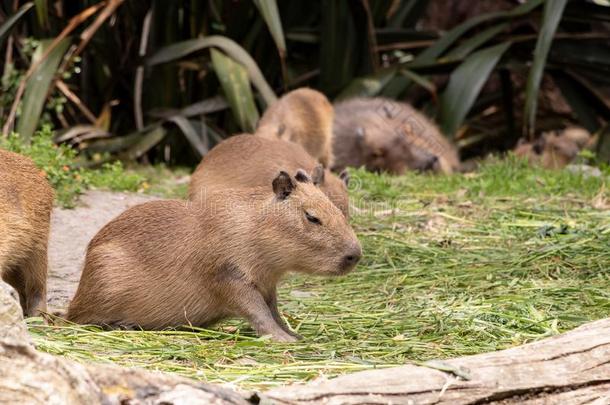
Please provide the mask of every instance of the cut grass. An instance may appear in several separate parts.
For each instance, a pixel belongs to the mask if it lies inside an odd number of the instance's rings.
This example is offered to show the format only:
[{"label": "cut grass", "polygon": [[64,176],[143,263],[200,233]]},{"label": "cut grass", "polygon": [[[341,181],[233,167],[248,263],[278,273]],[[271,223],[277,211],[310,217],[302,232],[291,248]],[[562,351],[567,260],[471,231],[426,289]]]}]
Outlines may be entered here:
[{"label": "cut grass", "polygon": [[352,171],[353,224],[363,244],[365,257],[354,273],[342,278],[289,277],[280,290],[281,309],[291,326],[305,338],[296,344],[280,344],[256,337],[246,323],[232,319],[213,328],[193,331],[103,331],[96,328],[62,324],[47,326],[32,321],[30,330],[40,350],[85,362],[109,362],[175,373],[213,383],[225,383],[244,389],[257,389],[374,368],[492,351],[518,345],[568,330],[588,321],[610,316],[610,198],[607,168],[601,178],[585,178],[575,174],[532,169],[515,160],[486,162],[478,173],[448,177],[411,174],[399,177],[379,176],[361,171]]}]

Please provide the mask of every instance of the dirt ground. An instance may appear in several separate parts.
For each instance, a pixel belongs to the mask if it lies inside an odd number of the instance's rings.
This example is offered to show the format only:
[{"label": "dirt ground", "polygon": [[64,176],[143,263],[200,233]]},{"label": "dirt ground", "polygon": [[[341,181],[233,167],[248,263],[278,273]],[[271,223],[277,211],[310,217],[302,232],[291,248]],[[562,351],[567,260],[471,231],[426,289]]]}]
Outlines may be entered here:
[{"label": "dirt ground", "polygon": [[77,287],[88,243],[93,237],[105,224],[131,206],[156,199],[156,197],[134,194],[118,193],[102,191],[90,191],[81,197],[79,205],[73,209],[67,209],[55,208],[52,215],[49,255],[48,302],[50,311],[57,311],[64,312]]}]

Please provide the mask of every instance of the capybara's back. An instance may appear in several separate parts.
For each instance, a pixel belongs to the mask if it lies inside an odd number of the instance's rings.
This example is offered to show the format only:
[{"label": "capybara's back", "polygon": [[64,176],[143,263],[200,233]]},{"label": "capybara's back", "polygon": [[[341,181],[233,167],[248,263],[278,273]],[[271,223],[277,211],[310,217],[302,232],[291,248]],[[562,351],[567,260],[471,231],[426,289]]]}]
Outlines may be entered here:
[{"label": "capybara's back", "polygon": [[307,88],[300,88],[287,93],[267,109],[259,122],[256,135],[272,138],[278,138],[299,144],[313,157],[326,167],[330,167],[333,159],[332,150],[332,140],[334,111],[332,105],[328,100],[325,95],[315,90]]},{"label": "capybara's back", "polygon": [[0,274],[3,280],[15,288],[19,295],[21,305],[26,316],[36,315],[41,311],[46,311],[47,253],[51,211],[53,205],[54,193],[43,173],[29,158],[0,149]]},{"label": "capybara's back", "polygon": [[[195,203],[201,203],[205,198],[205,194],[216,188],[222,188],[264,186],[270,183],[280,170],[296,172],[299,168],[312,173],[318,164],[300,145],[278,139],[274,139],[246,134],[233,136],[216,145],[204,158],[192,175],[189,187],[189,200]],[[322,178],[318,179],[320,188],[343,213],[347,218],[349,211],[349,198],[345,182],[333,174],[329,170],[325,170]]]},{"label": "capybara's back", "polygon": [[[406,157],[409,168],[417,170],[426,170],[431,169],[438,172],[451,173],[459,169],[460,165],[458,154],[454,146],[443,136],[438,128],[431,120],[408,104],[384,98],[354,98],[335,104],[335,135],[334,152],[337,162],[349,152],[349,146],[340,139],[345,138],[344,133],[355,133],[359,132],[375,134],[376,138],[385,138],[397,135],[405,139],[411,154]],[[347,147],[348,152],[344,151]]]}]

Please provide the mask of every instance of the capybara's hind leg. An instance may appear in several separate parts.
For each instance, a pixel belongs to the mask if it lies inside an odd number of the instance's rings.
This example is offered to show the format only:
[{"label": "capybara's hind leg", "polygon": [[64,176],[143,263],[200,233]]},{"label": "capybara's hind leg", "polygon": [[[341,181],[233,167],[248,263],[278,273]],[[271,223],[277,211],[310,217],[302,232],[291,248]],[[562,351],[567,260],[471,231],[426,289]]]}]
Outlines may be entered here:
[{"label": "capybara's hind leg", "polygon": [[25,293],[25,301],[24,314],[26,317],[31,316],[38,316],[42,312],[47,312],[47,298],[46,294],[47,286],[47,250],[46,245],[37,247],[35,251],[24,261],[21,267],[22,277],[24,281]]},{"label": "capybara's hind leg", "polygon": [[0,270],[1,275],[3,281],[10,285],[18,294],[21,307],[25,314],[26,302],[25,285],[20,268],[14,265],[9,265],[5,264]]}]

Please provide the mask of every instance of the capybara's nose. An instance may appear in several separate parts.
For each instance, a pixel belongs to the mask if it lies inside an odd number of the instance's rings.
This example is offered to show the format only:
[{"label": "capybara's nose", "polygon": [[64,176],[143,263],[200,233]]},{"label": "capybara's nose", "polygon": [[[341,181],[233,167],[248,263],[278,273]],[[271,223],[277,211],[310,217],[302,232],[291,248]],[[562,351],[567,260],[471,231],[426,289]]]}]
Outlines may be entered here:
[{"label": "capybara's nose", "polygon": [[343,257],[342,266],[342,271],[348,271],[354,268],[359,261],[362,255],[361,247],[357,244],[349,249],[347,254]]}]

